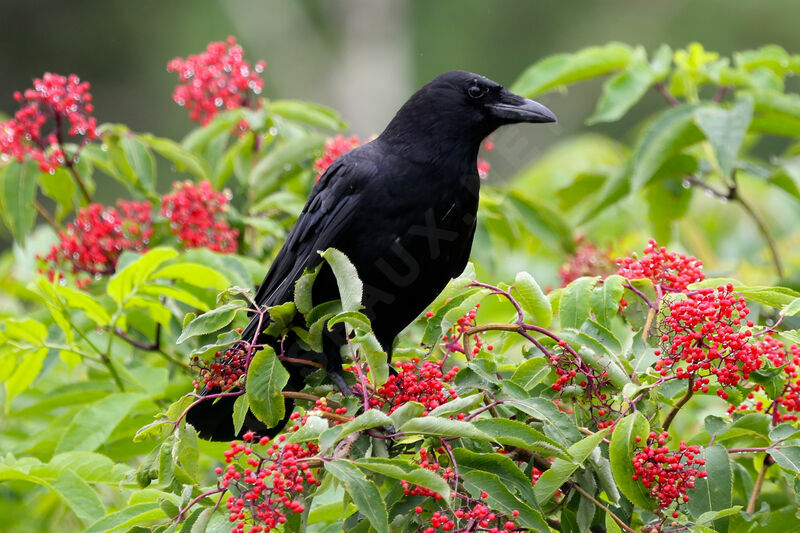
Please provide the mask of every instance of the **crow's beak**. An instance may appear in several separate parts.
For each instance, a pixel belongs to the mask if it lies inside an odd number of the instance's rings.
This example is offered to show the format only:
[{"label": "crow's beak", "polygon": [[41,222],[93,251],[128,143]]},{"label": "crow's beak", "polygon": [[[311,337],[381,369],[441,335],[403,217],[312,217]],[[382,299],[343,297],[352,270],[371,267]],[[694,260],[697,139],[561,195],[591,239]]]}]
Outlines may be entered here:
[{"label": "crow's beak", "polygon": [[550,123],[557,122],[557,119],[553,112],[543,105],[535,101],[520,96],[504,89],[501,94],[498,102],[488,105],[492,115],[508,123],[526,122],[531,123]]}]

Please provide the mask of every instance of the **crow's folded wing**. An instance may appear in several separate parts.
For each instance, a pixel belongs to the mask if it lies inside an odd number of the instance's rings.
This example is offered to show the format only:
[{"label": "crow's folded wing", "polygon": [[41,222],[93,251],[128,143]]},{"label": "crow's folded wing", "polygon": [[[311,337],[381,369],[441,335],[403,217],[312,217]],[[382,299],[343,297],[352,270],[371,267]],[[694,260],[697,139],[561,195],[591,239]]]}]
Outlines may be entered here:
[{"label": "crow's folded wing", "polygon": [[321,177],[313,189],[299,218],[276,257],[258,290],[254,301],[261,306],[274,306],[290,300],[293,296],[294,285],[305,269],[312,268],[322,261],[318,252],[335,246],[339,236],[356,214],[365,184],[375,177],[376,169],[374,164],[352,152],[335,161]]}]

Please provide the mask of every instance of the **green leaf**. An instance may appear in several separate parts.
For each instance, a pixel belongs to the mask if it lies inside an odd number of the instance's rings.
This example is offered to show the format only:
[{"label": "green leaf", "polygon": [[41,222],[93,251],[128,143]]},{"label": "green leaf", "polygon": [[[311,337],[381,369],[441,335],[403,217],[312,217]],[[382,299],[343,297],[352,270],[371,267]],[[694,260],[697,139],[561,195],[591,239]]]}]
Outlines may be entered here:
[{"label": "green leaf", "polygon": [[335,111],[317,103],[292,100],[275,100],[270,102],[267,109],[270,113],[284,117],[294,121],[299,122],[313,126],[336,131],[343,131],[347,126]]},{"label": "green leaf", "polygon": [[748,97],[739,98],[729,111],[719,106],[708,106],[696,109],[694,115],[695,122],[705,135],[714,150],[718,164],[724,176],[730,177],[747,132],[753,117],[754,104],[752,99]]},{"label": "green leaf", "polygon": [[241,303],[229,303],[202,314],[188,323],[176,341],[179,344],[194,336],[212,333],[226,326],[232,322],[236,314],[241,308]]},{"label": "green leaf", "polygon": [[574,281],[564,288],[559,303],[559,318],[562,329],[568,327],[579,329],[589,317],[590,311],[591,292],[593,287],[597,283],[597,279],[592,277],[582,277]]},{"label": "green leaf", "polygon": [[623,285],[627,280],[619,275],[613,274],[604,279],[601,285],[594,288],[591,297],[591,308],[598,322],[607,327],[610,325],[612,318],[619,314],[619,303],[622,298],[624,291]]},{"label": "green leaf", "polygon": [[630,178],[632,191],[637,191],[649,184],[656,175],[656,171],[661,167],[663,163],[686,147],[698,142],[704,137],[695,124],[694,117],[698,107],[691,105],[683,105],[665,110],[649,124],[633,152],[631,159],[633,166]]},{"label": "green leaf", "polygon": [[201,179],[208,179],[208,174],[204,162],[199,158],[170,139],[158,137],[149,134],[135,135],[135,137],[145,143],[157,153],[172,163],[178,171],[187,171]]},{"label": "green leaf", "polygon": [[54,173],[44,172],[39,174],[39,183],[44,194],[55,201],[56,205],[56,220],[60,220],[69,212],[73,210],[74,204],[74,196],[76,188],[74,179],[64,168],[57,168]]},{"label": "green leaf", "polygon": [[49,468],[58,473],[68,470],[73,472],[83,480],[90,483],[118,483],[124,478],[124,474],[132,469],[128,466],[120,464],[115,465],[111,459],[98,453],[85,451],[72,451],[55,455],[47,464]]},{"label": "green leaf", "polygon": [[571,459],[565,448],[539,431],[519,421],[501,418],[487,418],[473,421],[473,425],[479,430],[491,436],[495,442],[538,452],[545,457],[558,457],[571,462]]},{"label": "green leaf", "polygon": [[634,474],[633,463],[634,449],[636,445],[635,436],[641,437],[642,441],[646,441],[650,431],[650,426],[647,420],[641,412],[638,411],[623,418],[617,423],[612,436],[609,448],[609,457],[613,474],[619,489],[634,505],[643,509],[655,509],[656,503],[650,496],[648,490],[639,482],[632,479]]},{"label": "green leaf", "polygon": [[255,416],[269,427],[274,427],[282,420],[285,414],[285,403],[281,393],[289,378],[289,374],[278,359],[273,349],[268,345],[255,354],[247,371],[246,391],[251,410]]},{"label": "green leaf", "polygon": [[352,338],[351,343],[364,357],[369,367],[369,375],[374,385],[379,387],[386,383],[389,376],[388,359],[388,355],[383,349],[374,333],[370,331],[360,331]]},{"label": "green leaf", "polygon": [[423,405],[414,401],[410,401],[403,404],[388,416],[392,419],[394,427],[399,427],[409,420],[419,417],[421,417],[426,408]]},{"label": "green leaf", "polygon": [[242,394],[236,398],[233,408],[233,419],[234,431],[237,436],[240,433],[244,423],[249,407],[248,394]]},{"label": "green leaf", "polygon": [[160,247],[151,250],[134,261],[115,274],[108,283],[106,290],[107,294],[120,306],[130,297],[135,293],[138,286],[145,282],[150,275],[164,262],[177,256],[178,252],[169,248]]},{"label": "green leaf", "polygon": [[20,244],[24,244],[26,238],[33,228],[36,217],[36,211],[33,207],[37,188],[37,177],[40,171],[36,162],[27,158],[22,164],[13,158],[9,163],[4,166],[0,167],[0,214],[15,241]]},{"label": "green leaf", "polygon": [[107,515],[93,523],[90,527],[84,530],[83,533],[109,533],[140,524],[148,523],[159,519],[166,518],[166,514],[160,507],[157,501],[141,503],[127,506],[116,512]]},{"label": "green leaf", "polygon": [[94,521],[99,519],[105,514],[105,510],[97,494],[87,482],[82,479],[76,474],[70,470],[64,470],[53,483],[53,487],[58,491],[72,511],[82,520],[87,521]]},{"label": "green leaf", "polygon": [[574,240],[571,227],[559,212],[544,203],[528,197],[518,191],[512,190],[507,195],[503,204],[510,212],[516,213],[518,219],[529,233],[543,242],[556,252],[570,252],[574,246]]},{"label": "green leaf", "polygon": [[576,428],[574,420],[569,417],[555,406],[552,401],[545,398],[514,398],[516,399],[506,400],[506,405],[513,407],[534,418],[544,423],[543,429],[545,433],[567,446],[581,439],[581,435]]},{"label": "green leaf", "polygon": [[181,262],[164,267],[153,274],[151,278],[161,278],[181,281],[196,287],[209,288],[220,290],[224,290],[231,286],[231,281],[222,273],[210,267],[196,263],[186,262]]},{"label": "green leaf", "polygon": [[83,310],[88,318],[94,322],[98,327],[104,327],[110,324],[111,318],[109,314],[103,306],[94,298],[83,292],[64,285],[59,285],[54,285],[55,290],[65,301],[68,307]]},{"label": "green leaf", "polygon": [[[776,463],[785,469],[795,474],[800,473],[800,446],[787,446],[789,447],[775,448],[768,450],[769,455],[774,459]],[[709,470],[709,477],[711,476],[711,472]]]},{"label": "green leaf", "polygon": [[653,236],[661,243],[668,243],[672,240],[673,222],[680,219],[686,215],[692,196],[692,189],[683,188],[683,178],[670,178],[652,184],[645,189],[645,197],[648,208],[648,218],[653,229]]},{"label": "green leaf", "polygon": [[103,444],[113,431],[128,415],[133,408],[146,397],[142,394],[132,393],[120,393],[107,396],[79,410],[61,434],[55,449],[55,454],[76,450],[93,451]]},{"label": "green leaf", "polygon": [[16,361],[16,367],[7,379],[5,383],[5,414],[9,413],[12,400],[31,385],[38,376],[42,369],[44,360],[48,352],[47,348],[36,349],[38,350],[27,351],[21,358]]},{"label": "green leaf", "polygon": [[[203,301],[199,299],[192,293],[184,289],[172,285],[152,284],[146,284],[139,287],[139,293],[154,296],[160,296],[182,302],[198,310],[205,312],[209,310],[209,306]],[[135,299],[131,299],[125,307],[129,307],[131,302]]]},{"label": "green leaf", "polygon": [[328,262],[333,272],[336,279],[342,305],[343,311],[357,311],[362,307],[361,302],[363,291],[363,284],[359,278],[355,267],[343,253],[333,248],[330,248],[319,254]]},{"label": "green leaf", "polygon": [[315,135],[305,135],[290,140],[268,152],[252,169],[246,182],[256,189],[255,200],[259,199],[275,190],[279,184],[278,178],[281,174],[286,172],[286,168],[297,164],[306,159],[310,159],[314,153],[323,148],[325,139],[321,136]]},{"label": "green leaf", "polygon": [[360,468],[369,470],[391,478],[401,480],[427,488],[442,496],[445,502],[449,502],[450,496],[450,487],[446,481],[439,475],[429,470],[410,464],[403,459],[395,458],[394,459],[374,457],[372,458],[362,458],[357,460],[354,464]]},{"label": "green leaf", "polygon": [[517,272],[513,286],[510,292],[517,300],[528,319],[532,319],[535,324],[541,327],[548,327],[552,320],[552,310],[550,302],[534,278],[528,272]]},{"label": "green leaf", "polygon": [[312,293],[313,285],[320,270],[322,265],[321,264],[311,270],[306,270],[297,281],[295,284],[294,298],[297,311],[305,316],[309,314],[313,308]]},{"label": "green leaf", "polygon": [[531,97],[557,87],[608,73],[626,66],[630,60],[632,53],[630,46],[620,43],[612,42],[603,46],[589,47],[572,54],[558,54],[544,58],[527,69],[511,87],[512,91],[527,97]]},{"label": "green leaf", "polygon": [[551,366],[544,356],[536,356],[528,359],[517,368],[511,378],[512,381],[527,391],[539,384],[551,372]]},{"label": "green leaf", "polygon": [[783,316],[794,316],[800,313],[800,298],[796,298],[782,308],[779,315]]},{"label": "green leaf", "polygon": [[637,49],[626,68],[607,80],[603,87],[603,91],[592,116],[587,119],[587,126],[601,122],[612,122],[619,119],[641,99],[655,80],[655,74],[648,63],[643,49]]},{"label": "green leaf", "polygon": [[154,191],[156,180],[156,168],[155,159],[146,146],[140,139],[134,136],[127,135],[120,138],[120,145],[125,155],[127,161],[134,173],[139,183],[148,191]]},{"label": "green leaf", "polygon": [[511,491],[515,493],[520,499],[538,509],[531,479],[508,457],[495,452],[487,453],[477,453],[465,448],[454,448],[453,453],[461,471],[469,469],[487,472],[497,475]]},{"label": "green leaf", "polygon": [[389,533],[388,515],[385,503],[375,483],[367,478],[358,468],[346,460],[335,459],[325,462],[325,469],[342,483],[346,491],[358,508],[359,512],[365,516],[377,533]]},{"label": "green leaf", "polygon": [[429,412],[427,416],[435,416],[444,417],[468,411],[476,407],[483,399],[483,394],[473,394],[468,396],[456,398],[440,405]]},{"label": "green leaf", "polygon": [[432,416],[423,417],[413,418],[405,422],[398,430],[407,434],[418,434],[442,437],[462,437],[488,441],[494,438],[479,430],[472,423]]},{"label": "green leaf", "polygon": [[510,516],[516,509],[520,514],[514,519],[523,526],[531,530],[546,533],[550,533],[550,529],[540,512],[527,503],[521,500],[511,492],[496,474],[479,470],[472,470],[462,473],[465,485],[474,498],[478,499],[483,491],[489,494],[486,500],[490,508],[499,510]]},{"label": "green leaf", "polygon": [[[691,515],[696,518],[710,511],[721,511],[732,507],[733,475],[727,451],[723,446],[715,445],[703,450],[701,455],[706,462],[704,468],[708,473],[708,478],[698,478],[695,482],[695,488],[688,491],[690,499],[688,505]],[[714,529],[720,533],[728,533],[728,519],[719,519],[714,521]]]},{"label": "green leaf", "polygon": [[550,468],[543,473],[533,488],[538,502],[543,503],[551,498],[563,483],[567,481],[582,463],[587,460],[592,451],[598,446],[606,434],[607,428],[587,437],[569,447],[567,451],[572,460],[558,458],[553,461]]},{"label": "green leaf", "polygon": [[334,426],[327,430],[320,436],[319,443],[320,449],[324,450],[328,449],[340,440],[353,433],[377,427],[392,425],[393,421],[384,413],[377,409],[368,409],[363,413],[350,421],[340,425]]}]

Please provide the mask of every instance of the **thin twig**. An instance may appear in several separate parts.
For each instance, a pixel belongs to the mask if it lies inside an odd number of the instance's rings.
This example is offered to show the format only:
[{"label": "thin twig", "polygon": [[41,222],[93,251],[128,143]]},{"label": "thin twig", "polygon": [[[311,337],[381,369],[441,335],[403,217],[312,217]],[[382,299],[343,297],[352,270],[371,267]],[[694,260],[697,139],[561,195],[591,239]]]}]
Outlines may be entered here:
[{"label": "thin twig", "polygon": [[784,271],[776,242],[770,233],[764,221],[753,208],[741,195],[737,194],[734,198],[755,222],[762,236],[766,242],[770,250],[775,268],[779,278],[784,279]]},{"label": "thin twig", "polygon": [[56,232],[60,232],[61,228],[55,220],[46,210],[37,199],[34,199],[34,206],[37,211],[40,215]]},{"label": "thin twig", "polygon": [[665,419],[663,426],[664,431],[667,431],[680,409],[689,401],[692,396],[694,392],[693,387],[693,381],[694,381],[691,377],[688,381],[688,387],[686,393],[680,398],[671,411],[670,411]]},{"label": "thin twig", "polygon": [[657,91],[666,99],[671,106],[676,107],[680,105],[680,101],[670,92],[662,82],[657,82],[654,86]]},{"label": "thin twig", "polygon": [[631,528],[607,507],[578,485],[573,483],[571,486],[577,491],[614,520],[622,529],[628,533],[638,533],[633,529]]},{"label": "thin twig", "polygon": [[745,512],[749,514],[753,514],[755,510],[755,507],[761,491],[767,470],[774,462],[771,456],[766,455],[761,469],[759,473],[748,502]]},{"label": "thin twig", "polygon": [[731,86],[725,85],[719,88],[712,98],[712,102],[719,103],[724,97],[729,90]]}]

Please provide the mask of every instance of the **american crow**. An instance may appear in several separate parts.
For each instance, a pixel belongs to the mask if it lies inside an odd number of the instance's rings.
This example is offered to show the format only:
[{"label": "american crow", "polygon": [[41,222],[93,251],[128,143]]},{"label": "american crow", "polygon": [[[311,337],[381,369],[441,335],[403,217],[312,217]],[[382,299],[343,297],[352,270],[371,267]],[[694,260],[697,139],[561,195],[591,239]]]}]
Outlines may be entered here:
[{"label": "american crow", "polygon": [[[378,138],[338,158],[317,181],[297,222],[271,266],[254,299],[260,306],[274,306],[292,300],[295,283],[304,271],[321,263],[319,252],[333,246],[348,256],[364,283],[363,312],[370,318],[377,339],[389,354],[395,336],[415,318],[467,264],[476,226],[480,180],[477,169],[477,156],[482,140],[500,126],[519,122],[544,123],[557,121],[553,113],[543,105],[515,94],[483,76],[463,71],[442,73],[409,98]],[[204,439],[227,440],[236,437],[232,421],[233,397],[214,402],[204,401],[190,410],[187,419]],[[342,375],[340,348],[345,341],[342,331],[336,336],[327,336],[323,342],[323,354],[299,354],[300,348],[291,338],[283,342],[284,353],[320,362],[342,391],[348,390]],[[330,268],[325,264],[315,281],[312,294],[315,304],[339,298],[337,286]],[[287,388],[300,391],[313,366],[284,363],[291,376]],[[261,435],[274,435],[285,423],[269,429],[248,412],[243,431],[250,429]],[[258,327],[255,318],[241,336],[251,342]],[[259,342],[275,344],[275,338],[259,338]],[[287,419],[294,405],[287,399]]]}]

